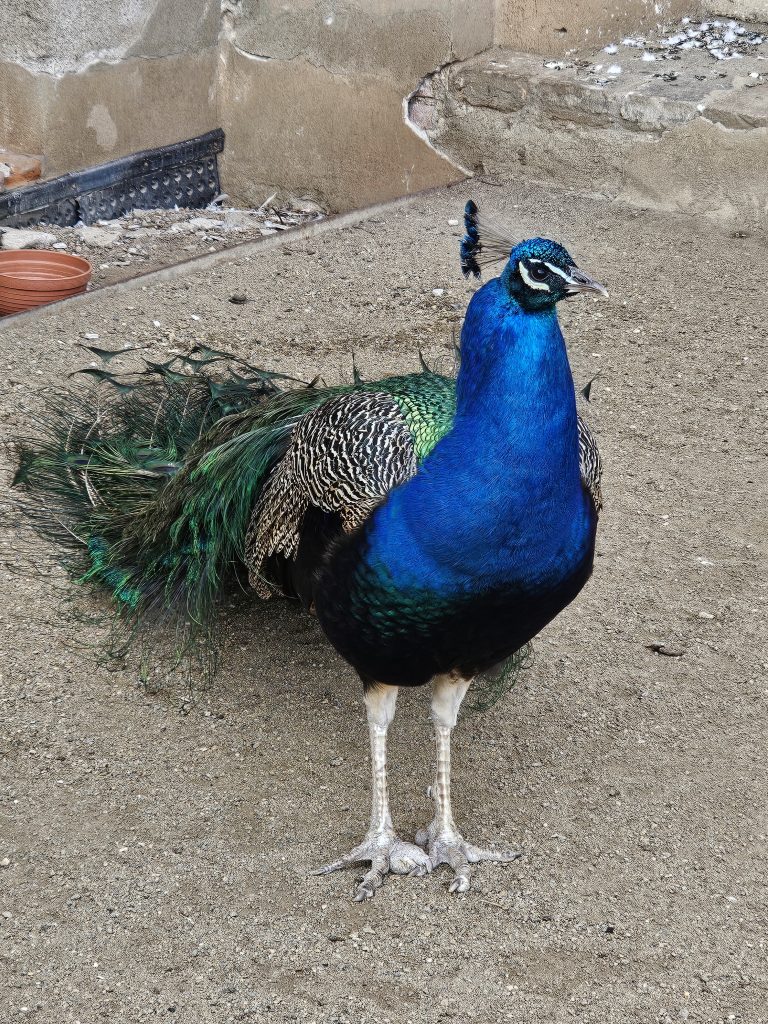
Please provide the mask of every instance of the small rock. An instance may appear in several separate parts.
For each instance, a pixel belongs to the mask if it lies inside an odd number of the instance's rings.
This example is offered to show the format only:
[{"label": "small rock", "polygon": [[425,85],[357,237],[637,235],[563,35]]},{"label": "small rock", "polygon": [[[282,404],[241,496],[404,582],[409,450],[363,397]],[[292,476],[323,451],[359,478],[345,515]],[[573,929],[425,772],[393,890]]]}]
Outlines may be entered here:
[{"label": "small rock", "polygon": [[57,241],[56,236],[48,232],[26,229],[19,229],[7,228],[2,230],[0,241],[2,248],[8,250],[39,249],[53,246]]},{"label": "small rock", "polygon": [[652,643],[647,646],[649,650],[661,655],[674,658],[679,658],[683,657],[685,653],[684,649],[669,646],[663,643]]},{"label": "small rock", "polygon": [[444,291],[446,291],[442,288],[434,288],[432,291],[432,295],[436,297],[440,297],[444,295]]},{"label": "small rock", "polygon": [[244,304],[248,302],[248,298],[245,294],[239,293],[233,293],[229,299],[230,303],[237,304]]},{"label": "small rock", "polygon": [[59,250],[63,250],[67,249],[67,244],[63,242],[57,242],[52,245],[53,249]]},{"label": "small rock", "polygon": [[108,247],[112,246],[118,239],[119,233],[112,230],[107,230],[103,228],[94,226],[82,226],[75,229],[75,233],[87,246],[99,248]]},{"label": "small rock", "polygon": [[713,614],[705,611],[701,611],[697,614],[699,618],[707,620],[713,620],[716,616]]},{"label": "small rock", "polygon": [[245,230],[254,226],[254,217],[253,212],[236,209],[227,209],[224,214],[224,229],[238,231]]},{"label": "small rock", "polygon": [[0,867],[9,867],[11,862],[10,858],[6,857],[1,860],[0,861]]},{"label": "small rock", "polygon": [[190,219],[189,224],[191,228],[207,230],[221,229],[225,226],[224,221],[211,219],[204,217],[196,217]]}]

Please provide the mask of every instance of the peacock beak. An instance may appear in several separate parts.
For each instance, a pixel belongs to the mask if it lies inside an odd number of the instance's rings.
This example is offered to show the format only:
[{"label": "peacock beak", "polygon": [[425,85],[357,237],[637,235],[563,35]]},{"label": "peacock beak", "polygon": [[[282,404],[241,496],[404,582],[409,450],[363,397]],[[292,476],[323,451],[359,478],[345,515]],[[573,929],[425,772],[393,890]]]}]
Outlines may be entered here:
[{"label": "peacock beak", "polygon": [[595,292],[607,298],[609,294],[606,288],[576,266],[569,266],[567,272],[569,276],[566,280],[565,289],[567,295],[575,295],[584,292]]}]

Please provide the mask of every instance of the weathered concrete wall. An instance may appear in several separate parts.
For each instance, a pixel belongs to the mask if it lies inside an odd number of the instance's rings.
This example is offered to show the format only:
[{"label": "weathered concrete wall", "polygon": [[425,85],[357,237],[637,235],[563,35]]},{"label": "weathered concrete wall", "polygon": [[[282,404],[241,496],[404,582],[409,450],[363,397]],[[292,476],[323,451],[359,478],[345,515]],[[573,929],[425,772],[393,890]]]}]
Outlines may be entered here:
[{"label": "weathered concrete wall", "polygon": [[[191,136],[221,125],[228,136],[221,170],[224,187],[238,201],[260,203],[274,191],[308,195],[339,211],[462,178],[464,163],[434,150],[422,125],[407,120],[407,99],[435,69],[472,57],[499,42],[539,54],[555,55],[588,47],[700,10],[699,0],[411,0],[71,0],[7,0],[0,8],[0,145],[44,156],[48,176]],[[768,0],[706,0],[707,7],[736,8],[768,6]]]},{"label": "weathered concrete wall", "polygon": [[627,60],[622,74],[600,86],[575,67],[545,68],[540,57],[501,49],[444,70],[430,81],[428,94],[416,96],[411,109],[438,148],[478,173],[487,173],[504,182],[527,178],[636,205],[705,217],[724,229],[768,229],[768,84],[759,80],[763,54],[727,63],[716,62],[706,53],[687,50],[674,65],[679,78],[669,84],[638,57]]},{"label": "weathered concrete wall", "polygon": [[128,3],[98,3],[91,0],[72,0],[65,4],[51,0],[9,0],[0,9],[0,143],[20,151],[42,154],[48,176],[126,155],[137,150],[173,142],[218,126],[215,82],[218,71],[219,0],[132,0]]},{"label": "weathered concrete wall", "polygon": [[356,0],[332,5],[305,0],[287,4],[279,0],[246,0],[227,18],[220,109],[228,142],[222,169],[227,190],[259,202],[278,189],[312,195],[339,211],[461,179],[463,172],[430,148],[404,120],[403,101],[427,74],[445,63],[482,51],[492,43],[495,0]]},{"label": "weathered concrete wall", "polygon": [[714,16],[719,15],[744,21],[758,21],[768,22],[768,0],[704,0],[703,6],[706,16]]},{"label": "weathered concrete wall", "polygon": [[219,0],[105,0],[5,0],[0,11],[0,59],[19,64],[31,70],[56,75],[80,70],[95,62],[114,62],[131,56],[155,58],[186,53],[196,53],[216,44],[219,30]]}]

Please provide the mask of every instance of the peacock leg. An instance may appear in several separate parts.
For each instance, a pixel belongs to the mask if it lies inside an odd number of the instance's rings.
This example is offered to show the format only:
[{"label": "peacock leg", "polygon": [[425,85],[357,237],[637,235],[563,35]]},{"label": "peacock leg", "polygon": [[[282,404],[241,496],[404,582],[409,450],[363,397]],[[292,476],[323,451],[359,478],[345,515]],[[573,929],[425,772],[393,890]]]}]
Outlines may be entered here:
[{"label": "peacock leg", "polygon": [[434,678],[431,712],[436,738],[437,762],[436,779],[431,791],[435,808],[435,816],[431,823],[417,834],[415,841],[428,852],[433,868],[445,863],[455,872],[449,887],[450,892],[466,892],[470,887],[470,864],[483,861],[510,862],[522,856],[519,852],[484,850],[466,842],[457,829],[452,814],[450,793],[451,733],[456,724],[460,706],[472,682],[451,673]]},{"label": "peacock leg", "polygon": [[387,874],[392,873],[422,876],[427,874],[432,866],[429,857],[419,846],[402,841],[394,831],[389,809],[386,758],[386,741],[388,728],[394,717],[398,688],[393,686],[379,685],[367,690],[365,697],[370,736],[372,769],[372,809],[369,829],[362,842],[347,854],[311,874],[323,874],[342,869],[361,862],[370,862],[371,866],[357,886],[354,898],[356,902],[372,898],[381,886]]}]

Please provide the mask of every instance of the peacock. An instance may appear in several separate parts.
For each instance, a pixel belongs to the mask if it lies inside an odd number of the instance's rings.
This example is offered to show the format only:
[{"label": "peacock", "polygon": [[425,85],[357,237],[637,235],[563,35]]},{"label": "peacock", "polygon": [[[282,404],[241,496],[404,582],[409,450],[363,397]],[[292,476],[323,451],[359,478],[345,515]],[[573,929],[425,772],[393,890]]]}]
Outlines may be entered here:
[{"label": "peacock", "polygon": [[[353,894],[357,902],[373,897],[389,873],[423,876],[443,864],[451,869],[450,891],[468,891],[472,865],[482,861],[511,862],[519,853],[480,848],[465,839],[455,824],[451,803],[451,736],[464,698],[475,678],[512,658],[578,594],[592,572],[602,467],[593,435],[577,413],[573,379],[556,312],[557,301],[582,292],[608,294],[554,241],[536,237],[516,244],[507,231],[482,221],[472,200],[466,205],[460,264],[465,275],[480,276],[481,266],[504,261],[503,271],[474,292],[462,327],[457,377],[423,366],[422,372],[333,386],[302,382],[254,368],[225,352],[199,344],[188,356],[148,365],[138,377],[89,368],[97,384],[70,387],[49,400],[45,428],[21,441],[16,485],[33,526],[67,544],[79,578],[105,588],[112,596],[126,643],[142,637],[142,660],[163,648],[174,662],[215,670],[215,625],[222,595],[240,586],[263,598],[296,598],[317,619],[329,642],[360,676],[368,722],[372,769],[372,816],[362,842],[315,873],[368,865]],[[410,843],[396,833],[389,809],[386,746],[400,688],[430,684],[437,768],[433,786],[434,818]]]}]

